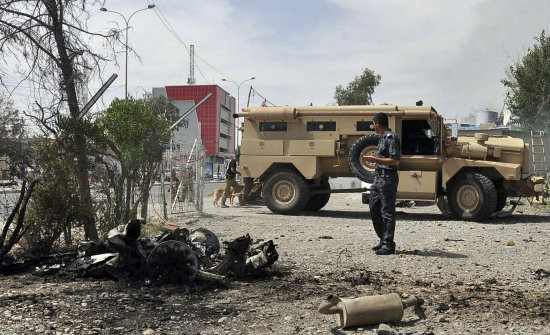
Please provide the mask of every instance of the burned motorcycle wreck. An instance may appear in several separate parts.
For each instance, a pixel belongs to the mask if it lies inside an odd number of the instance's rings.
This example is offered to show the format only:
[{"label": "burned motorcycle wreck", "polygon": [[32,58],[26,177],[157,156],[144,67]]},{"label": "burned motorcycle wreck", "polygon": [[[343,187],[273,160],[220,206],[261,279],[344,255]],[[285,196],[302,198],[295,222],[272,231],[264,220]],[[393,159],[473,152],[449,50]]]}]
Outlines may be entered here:
[{"label": "burned motorcycle wreck", "polygon": [[220,242],[214,233],[204,228],[199,228],[192,231],[182,228],[165,232],[157,237],[149,238],[139,237],[143,220],[130,220],[126,226],[113,229],[109,233],[104,243],[98,244],[88,241],[79,244],[80,257],[66,266],[68,270],[77,271],[80,275],[98,278],[113,278],[124,281],[149,283],[158,285],[169,284],[188,284],[198,279],[226,284],[229,278],[242,278],[270,268],[279,257],[272,240],[252,242],[252,238],[248,234],[229,242],[224,242],[226,251],[224,255],[220,255]]}]

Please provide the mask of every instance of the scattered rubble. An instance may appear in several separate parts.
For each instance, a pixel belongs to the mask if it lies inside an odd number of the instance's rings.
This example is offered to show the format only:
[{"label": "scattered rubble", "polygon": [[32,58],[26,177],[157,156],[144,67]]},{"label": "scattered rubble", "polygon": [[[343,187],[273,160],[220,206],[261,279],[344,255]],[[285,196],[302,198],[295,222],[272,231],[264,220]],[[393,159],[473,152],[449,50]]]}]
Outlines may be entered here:
[{"label": "scattered rubble", "polygon": [[[536,269],[548,270],[549,236],[548,215],[539,213],[543,210],[524,205],[525,214],[502,220],[497,224],[473,224],[457,221],[442,221],[438,207],[404,209],[408,215],[399,217],[398,254],[382,260],[370,250],[376,238],[365,209],[360,204],[360,195],[352,201],[344,194],[334,194],[321,216],[278,216],[263,208],[247,208],[219,209],[208,203],[205,207],[209,215],[188,226],[189,234],[201,225],[216,233],[219,239],[220,250],[203,269],[207,271],[221,262],[226,253],[227,244],[248,233],[254,238],[262,237],[273,240],[280,255],[270,271],[254,278],[246,272],[244,280],[234,281],[222,275],[231,288],[221,290],[221,284],[203,281],[200,269],[191,285],[127,285],[126,281],[113,280],[108,274],[99,279],[83,278],[78,271],[68,271],[63,265],[56,274],[33,275],[29,272],[36,267],[71,263],[77,256],[76,252],[66,257],[52,257],[45,263],[37,259],[22,275],[0,276],[3,289],[0,295],[0,334],[193,334],[378,334],[379,324],[343,330],[336,327],[335,317],[318,313],[317,305],[332,292],[344,298],[398,292],[403,299],[407,295],[425,298],[425,304],[406,309],[400,322],[384,322],[398,334],[546,334],[550,334],[549,278],[540,270],[541,280],[536,279]],[[150,253],[160,237],[147,236],[146,253]],[[95,251],[87,256],[116,252],[105,249]],[[351,203],[348,211],[338,214],[347,202]],[[515,241],[516,247],[506,247],[508,240]],[[318,239],[325,234],[334,239]],[[463,241],[444,241],[444,237]],[[345,249],[349,250],[349,257],[340,251]],[[105,243],[98,243],[98,247],[106,248]]]},{"label": "scattered rubble", "polygon": [[537,280],[541,280],[541,279],[546,277],[550,277],[550,271],[547,271],[543,269],[537,269],[535,272],[535,277]]},{"label": "scattered rubble", "polygon": [[379,324],[377,331],[377,335],[395,335],[396,333],[396,331],[388,325],[387,325],[383,323]]},{"label": "scattered rubble", "polygon": [[130,282],[159,285],[170,284],[189,284],[197,279],[216,282],[226,286],[229,278],[243,278],[248,275],[270,268],[279,257],[273,240],[252,242],[252,238],[247,234],[229,242],[224,242],[226,251],[224,255],[220,255],[220,244],[216,235],[208,229],[200,228],[190,231],[185,228],[179,228],[172,231],[168,230],[158,236],[151,238],[140,237],[143,220],[129,220],[127,225],[112,229],[104,242],[99,244],[89,241],[81,242],[78,247],[78,258],[76,253],[52,255],[38,259],[33,259],[11,264],[11,267],[2,267],[4,273],[17,271],[22,272],[34,267],[33,274],[40,276],[52,275],[64,270],[74,273],[81,277],[106,278]]}]

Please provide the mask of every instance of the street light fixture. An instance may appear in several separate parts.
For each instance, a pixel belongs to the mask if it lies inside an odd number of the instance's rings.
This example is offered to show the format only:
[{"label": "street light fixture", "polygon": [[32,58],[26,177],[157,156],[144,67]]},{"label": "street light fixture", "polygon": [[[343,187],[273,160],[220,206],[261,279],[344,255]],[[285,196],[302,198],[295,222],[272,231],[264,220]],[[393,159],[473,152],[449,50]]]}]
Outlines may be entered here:
[{"label": "street light fixture", "polygon": [[[237,89],[237,111],[235,112],[239,112],[240,108],[240,88],[243,83],[256,79],[255,75],[252,77],[244,80],[239,83],[236,82],[230,79],[222,78],[222,82],[223,81],[231,82],[236,85]],[[238,146],[238,128],[239,120],[237,117],[237,121],[235,124],[235,148],[239,147]]]},{"label": "street light fixture", "polygon": [[137,13],[145,10],[154,8],[156,6],[153,4],[151,4],[144,8],[136,11],[131,14],[130,15],[128,19],[122,14],[116,11],[108,10],[107,8],[103,7],[99,11],[115,13],[121,16],[124,20],[126,24],[126,29],[125,27],[126,32],[125,55],[126,60],[125,61],[125,100],[128,96],[128,42],[128,38],[129,22],[133,15]]}]

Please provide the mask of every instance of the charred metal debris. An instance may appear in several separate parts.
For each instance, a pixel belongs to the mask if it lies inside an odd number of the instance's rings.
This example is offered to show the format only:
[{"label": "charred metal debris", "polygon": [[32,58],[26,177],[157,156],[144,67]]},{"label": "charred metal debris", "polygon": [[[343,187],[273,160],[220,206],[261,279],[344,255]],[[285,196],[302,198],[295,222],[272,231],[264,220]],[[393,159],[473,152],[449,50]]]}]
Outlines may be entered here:
[{"label": "charred metal debris", "polygon": [[99,244],[89,241],[81,242],[78,248],[78,257],[61,264],[47,265],[36,267],[34,273],[38,275],[46,275],[55,273],[62,269],[75,273],[79,276],[97,278],[110,278],[123,281],[160,285],[167,284],[189,284],[197,280],[213,281],[226,286],[231,278],[243,279],[247,276],[260,274],[271,267],[279,257],[272,240],[265,241],[260,240],[253,243],[252,238],[247,234],[228,242],[224,242],[225,253],[220,255],[220,243],[216,235],[208,229],[200,228],[190,231],[185,228],[178,228],[172,231],[168,230],[158,236],[151,238],[140,237],[141,226],[144,220],[131,220],[125,225],[111,230],[105,240]]}]

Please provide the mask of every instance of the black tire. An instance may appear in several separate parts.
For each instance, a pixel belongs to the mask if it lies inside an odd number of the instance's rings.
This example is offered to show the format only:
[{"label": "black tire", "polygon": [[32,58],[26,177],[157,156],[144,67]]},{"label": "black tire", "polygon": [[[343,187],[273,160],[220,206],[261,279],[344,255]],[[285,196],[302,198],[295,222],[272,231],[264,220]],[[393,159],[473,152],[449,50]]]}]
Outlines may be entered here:
[{"label": "black tire", "polygon": [[362,137],[353,143],[349,152],[348,159],[350,168],[353,174],[359,179],[364,182],[373,183],[374,179],[374,163],[367,163],[362,156],[368,154],[375,155],[380,137],[379,135],[371,134]]},{"label": "black tire", "polygon": [[[328,202],[331,194],[327,193],[328,194],[316,194],[311,196],[309,200],[304,209],[304,211],[308,211],[313,212],[318,211],[325,206]],[[330,186],[329,181],[325,179],[321,181],[321,182],[319,187],[314,190],[330,190]]]},{"label": "black tire", "polygon": [[366,192],[363,192],[362,195],[362,204],[369,204],[369,197],[371,195]]},{"label": "black tire", "polygon": [[499,212],[500,211],[505,207],[507,200],[507,193],[503,186],[503,181],[500,179],[493,181],[495,185],[497,192],[497,200],[496,205],[495,212]]},{"label": "black tire", "polygon": [[507,194],[504,188],[501,189],[497,189],[497,201],[496,203],[495,212],[501,211],[505,206],[507,201]]},{"label": "black tire", "polygon": [[486,176],[476,172],[471,173],[466,173],[459,176],[452,183],[449,195],[449,201],[451,210],[456,213],[460,219],[468,221],[482,221],[490,216],[496,210],[497,196],[497,192],[494,183]]},{"label": "black tire", "polygon": [[308,202],[310,197],[310,189],[305,179],[297,173],[291,170],[282,170],[275,173],[268,178],[263,185],[263,199],[267,207],[273,212],[279,214],[293,214],[302,211]]},{"label": "black tire", "polygon": [[256,188],[255,192],[251,192],[254,188],[254,178],[247,177],[242,179],[244,179],[244,199],[245,203],[251,203],[257,201],[261,199],[261,187]]},{"label": "black tire", "polygon": [[448,220],[458,220],[459,216],[452,210],[450,206],[447,198],[443,195],[439,195],[436,202],[437,206],[440,210],[444,217]]}]

